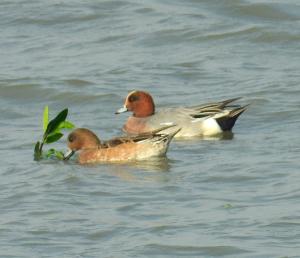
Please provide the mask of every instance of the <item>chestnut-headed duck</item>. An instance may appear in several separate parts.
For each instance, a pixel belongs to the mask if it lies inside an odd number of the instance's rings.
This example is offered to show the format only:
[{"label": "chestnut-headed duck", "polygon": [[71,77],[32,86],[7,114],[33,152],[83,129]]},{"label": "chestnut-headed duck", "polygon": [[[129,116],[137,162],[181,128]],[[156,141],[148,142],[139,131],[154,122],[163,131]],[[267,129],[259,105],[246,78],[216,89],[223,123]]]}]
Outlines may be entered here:
[{"label": "chestnut-headed duck", "polygon": [[85,128],[78,128],[69,134],[68,139],[68,145],[69,151],[64,155],[64,159],[67,160],[77,151],[79,151],[78,160],[80,164],[103,162],[121,162],[147,159],[153,157],[160,157],[165,155],[167,151],[170,142],[175,135],[175,134],[181,130],[177,128],[170,133],[167,134],[162,131],[167,129],[171,130],[170,126],[166,126],[153,131],[140,134],[136,136],[127,136],[114,138],[105,142],[101,142],[99,138],[91,131]]},{"label": "chestnut-headed duck", "polygon": [[177,137],[210,136],[220,135],[224,132],[231,131],[238,117],[245,111],[247,106],[234,105],[231,103],[241,98],[235,98],[213,103],[209,103],[190,107],[164,108],[156,112],[153,99],[149,93],[144,91],[133,91],[128,94],[125,100],[124,106],[117,111],[116,114],[122,113],[128,111],[132,111],[133,115],[129,117],[123,128],[124,131],[129,134],[138,134],[147,131],[154,130],[165,125],[177,125],[177,127],[181,129],[179,133],[174,136]]}]

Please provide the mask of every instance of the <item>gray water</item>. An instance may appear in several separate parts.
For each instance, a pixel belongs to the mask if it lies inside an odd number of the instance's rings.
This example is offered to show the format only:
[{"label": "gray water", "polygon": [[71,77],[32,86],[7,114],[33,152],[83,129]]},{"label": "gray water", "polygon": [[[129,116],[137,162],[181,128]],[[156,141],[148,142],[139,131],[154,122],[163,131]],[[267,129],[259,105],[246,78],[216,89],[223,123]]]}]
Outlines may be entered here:
[{"label": "gray water", "polygon": [[[300,160],[299,117],[300,101],[300,2],[295,0],[259,1],[253,0],[203,1],[155,0],[149,1],[127,0],[112,1],[54,0],[49,1],[27,0],[0,1],[0,148],[1,162],[0,177],[0,257],[255,257],[300,257]],[[33,161],[33,144],[42,137],[42,113],[45,105],[49,105],[51,118],[65,107],[69,108],[69,119],[79,127],[88,127],[105,139],[122,134],[121,127],[129,114],[115,116],[114,111],[121,107],[126,94],[133,89],[142,89],[152,92],[158,107],[191,105],[242,96],[241,104],[252,103],[236,123],[233,139],[205,140],[197,139],[172,142],[166,159],[130,164],[79,166],[75,161],[66,163],[51,159],[38,162]],[[61,150],[66,149],[65,138],[51,146]]]}]

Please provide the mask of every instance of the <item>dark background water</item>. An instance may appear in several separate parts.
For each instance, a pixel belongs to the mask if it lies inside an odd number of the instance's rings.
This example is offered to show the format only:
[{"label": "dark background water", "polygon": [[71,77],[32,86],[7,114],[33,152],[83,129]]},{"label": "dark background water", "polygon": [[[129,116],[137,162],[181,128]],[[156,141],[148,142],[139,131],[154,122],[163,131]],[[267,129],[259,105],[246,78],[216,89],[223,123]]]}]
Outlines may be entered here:
[{"label": "dark background water", "polygon": [[[300,186],[299,165],[300,51],[300,5],[298,1],[195,1],[130,1],[62,1],[13,0],[0,2],[0,153],[1,157],[0,182],[0,257],[269,257],[300,257]],[[75,163],[67,164],[53,160],[33,162],[33,145],[42,135],[42,113],[45,105],[49,105],[51,118],[65,107],[69,107],[69,119],[78,126],[91,128],[104,139],[121,134],[121,127],[128,115],[115,116],[113,112],[121,106],[127,93],[134,89],[143,89],[152,92],[158,107],[190,105],[240,96],[244,97],[240,103],[251,103],[249,110],[242,115],[235,126],[233,140],[199,140],[173,141],[166,159],[126,165],[106,165],[80,166]],[[65,150],[65,138],[53,147]]]}]

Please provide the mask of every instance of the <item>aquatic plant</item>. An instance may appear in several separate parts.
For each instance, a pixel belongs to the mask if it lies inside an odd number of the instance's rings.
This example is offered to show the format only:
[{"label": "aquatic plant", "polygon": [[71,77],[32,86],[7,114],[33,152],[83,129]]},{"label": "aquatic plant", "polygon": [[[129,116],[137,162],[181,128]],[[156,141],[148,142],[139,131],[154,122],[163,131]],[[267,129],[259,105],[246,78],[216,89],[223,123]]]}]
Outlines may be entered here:
[{"label": "aquatic plant", "polygon": [[71,129],[75,127],[74,124],[66,120],[68,114],[68,110],[67,108],[63,110],[53,119],[49,122],[49,109],[47,105],[44,109],[43,116],[43,132],[44,132],[42,141],[38,141],[35,145],[34,152],[34,160],[39,160],[43,158],[55,157],[62,160],[63,158],[63,152],[56,150],[52,148],[50,149],[45,153],[43,153],[43,148],[44,144],[49,144],[58,141],[63,135],[64,134],[60,131],[63,129]]}]

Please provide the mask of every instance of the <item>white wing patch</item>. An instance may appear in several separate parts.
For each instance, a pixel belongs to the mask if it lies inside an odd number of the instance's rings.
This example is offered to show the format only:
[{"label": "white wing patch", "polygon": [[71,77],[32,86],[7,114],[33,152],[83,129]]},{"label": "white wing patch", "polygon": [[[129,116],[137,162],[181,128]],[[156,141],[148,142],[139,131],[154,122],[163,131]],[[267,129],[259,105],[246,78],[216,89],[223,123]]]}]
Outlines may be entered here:
[{"label": "white wing patch", "polygon": [[160,123],[160,125],[167,126],[175,125],[175,123],[173,122],[162,122],[164,123]]},{"label": "white wing patch", "polygon": [[197,118],[192,120],[191,123],[203,122],[206,118],[207,119],[209,118],[207,117],[203,118]]}]

